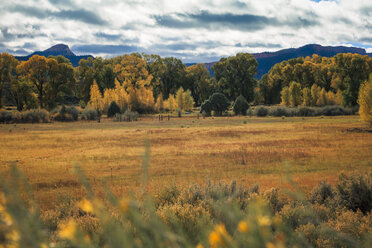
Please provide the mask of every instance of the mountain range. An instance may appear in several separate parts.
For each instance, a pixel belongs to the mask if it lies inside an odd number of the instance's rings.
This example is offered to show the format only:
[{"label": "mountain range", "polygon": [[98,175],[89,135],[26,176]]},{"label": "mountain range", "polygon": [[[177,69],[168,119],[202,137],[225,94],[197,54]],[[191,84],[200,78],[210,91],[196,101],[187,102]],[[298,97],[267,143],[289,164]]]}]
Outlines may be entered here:
[{"label": "mountain range", "polygon": [[[310,44],[297,48],[284,49],[274,52],[253,53],[252,55],[255,57],[258,63],[257,74],[254,78],[260,78],[271,69],[272,66],[285,60],[301,57],[311,56],[314,54],[324,57],[332,57],[339,53],[354,53],[363,55],[367,55],[372,58],[372,53],[367,53],[365,49],[356,47],[336,46],[322,46],[318,44]],[[206,68],[210,71],[211,75],[213,75],[212,67],[217,61],[213,62],[205,63]],[[196,63],[189,63],[188,66],[195,64]]]},{"label": "mountain range", "polygon": [[[363,55],[367,55],[372,57],[372,53],[367,53],[365,49],[356,47],[336,46],[323,46],[316,44],[310,44],[297,48],[284,49],[274,52],[252,53],[258,62],[258,66],[256,78],[261,78],[264,74],[268,72],[272,66],[285,60],[294,59],[292,58],[311,56],[314,54],[325,57],[330,57],[334,56],[339,53],[354,53]],[[38,51],[31,54],[27,56],[16,56],[15,58],[21,61],[27,60],[34,55],[38,55],[47,57],[51,55],[56,56],[61,55],[69,59],[74,67],[78,67],[80,59],[86,59],[89,57],[93,57],[92,55],[88,55],[78,56],[71,51],[67,45],[63,44],[57,44],[46,50],[42,51]],[[214,62],[204,63],[206,67],[210,72],[213,77],[213,72],[212,67],[217,61]],[[184,64],[188,67],[196,63],[188,63]]]},{"label": "mountain range", "polygon": [[70,60],[71,64],[75,67],[79,66],[79,61],[82,59],[86,59],[89,57],[94,57],[91,55],[86,55],[78,56],[73,53],[67,45],[63,44],[57,44],[43,51],[37,51],[29,55],[25,56],[15,56],[15,58],[21,61],[26,61],[31,57],[34,55],[44,56],[44,57],[61,55]]}]

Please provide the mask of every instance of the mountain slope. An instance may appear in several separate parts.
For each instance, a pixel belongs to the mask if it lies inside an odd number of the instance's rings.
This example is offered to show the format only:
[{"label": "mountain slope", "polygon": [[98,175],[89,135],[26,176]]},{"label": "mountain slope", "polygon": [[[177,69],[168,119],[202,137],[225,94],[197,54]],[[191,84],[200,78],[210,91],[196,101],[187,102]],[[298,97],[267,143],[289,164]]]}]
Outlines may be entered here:
[{"label": "mountain slope", "polygon": [[70,60],[70,61],[75,68],[79,65],[79,61],[82,59],[86,59],[89,57],[94,57],[90,55],[76,56],[69,48],[67,45],[63,44],[57,44],[43,51],[38,51],[26,56],[15,56],[15,58],[21,61],[25,61],[27,60],[34,55],[45,56],[45,57],[52,56],[56,56],[61,55]]},{"label": "mountain slope", "polygon": [[[275,52],[271,52],[255,53],[253,54],[258,62],[258,66],[256,78],[260,78],[271,69],[272,66],[285,60],[301,57],[311,56],[314,54],[324,57],[332,57],[339,53],[355,53],[372,57],[372,53],[366,53],[365,49],[361,48],[354,47],[336,46],[337,47],[329,46],[323,46],[316,44],[310,44],[297,48],[293,48],[280,50]],[[215,62],[205,63],[205,67],[211,72],[211,75],[213,75],[212,67],[217,61]],[[193,64],[189,64],[185,64],[188,66]]]}]

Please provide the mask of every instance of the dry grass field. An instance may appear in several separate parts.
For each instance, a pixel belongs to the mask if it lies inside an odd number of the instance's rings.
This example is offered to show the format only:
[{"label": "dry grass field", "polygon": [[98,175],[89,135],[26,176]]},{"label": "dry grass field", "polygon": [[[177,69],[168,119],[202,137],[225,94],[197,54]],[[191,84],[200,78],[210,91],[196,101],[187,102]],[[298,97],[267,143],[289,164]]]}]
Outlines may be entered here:
[{"label": "dry grass field", "polygon": [[102,189],[103,178],[118,196],[135,190],[141,185],[141,163],[146,138],[150,140],[149,190],[155,192],[165,186],[174,185],[181,186],[196,182],[202,184],[209,180],[216,182],[229,182],[234,180],[243,185],[258,184],[261,189],[285,186],[287,170],[304,191],[314,187],[319,181],[326,180],[332,184],[337,180],[340,173],[366,172],[372,169],[372,132],[360,132],[365,126],[357,116],[341,117],[286,118],[228,117],[198,119],[191,117],[176,118],[159,122],[156,118],[143,119],[137,122],[113,122],[105,119],[101,123],[93,122],[82,122],[68,123],[0,125],[0,172],[6,174],[10,164],[15,163],[31,182],[35,195],[43,209],[52,207],[58,197],[67,193],[77,197],[85,194],[78,184],[73,165],[78,164],[89,177],[97,192]]}]

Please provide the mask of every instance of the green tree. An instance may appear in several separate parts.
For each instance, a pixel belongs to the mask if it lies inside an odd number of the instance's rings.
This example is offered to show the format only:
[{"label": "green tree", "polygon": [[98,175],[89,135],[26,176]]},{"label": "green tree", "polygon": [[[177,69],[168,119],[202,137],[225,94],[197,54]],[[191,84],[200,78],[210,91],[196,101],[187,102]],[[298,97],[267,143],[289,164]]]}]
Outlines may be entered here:
[{"label": "green tree", "polygon": [[210,101],[209,100],[205,100],[202,104],[200,108],[200,113],[201,113],[205,112],[209,117],[211,115],[212,107],[212,105]]},{"label": "green tree", "polygon": [[227,58],[223,58],[213,66],[213,70],[217,81],[217,88],[227,96],[229,100],[235,100],[239,95],[243,95],[249,103],[254,100],[254,89],[256,85],[256,80],[252,77],[257,74],[257,68],[258,64],[256,60],[253,55],[246,53],[239,53],[235,56],[232,56]]},{"label": "green tree", "polygon": [[213,90],[213,86],[209,72],[204,65],[205,64],[196,64],[186,68],[186,87],[191,90],[191,92],[196,104],[199,105],[208,98],[211,94]]},{"label": "green tree", "polygon": [[163,95],[163,97],[168,98],[170,93],[171,94],[175,94],[175,93],[180,87],[184,87],[185,77],[186,72],[185,71],[185,66],[182,61],[173,57],[167,57],[163,59],[163,61],[165,65],[165,71],[161,79],[162,83],[162,87],[161,91]]},{"label": "green tree", "polygon": [[353,54],[349,53],[347,54],[337,54],[334,58],[334,75],[332,79],[332,87],[337,90],[337,89],[341,89],[343,98],[343,105],[348,106],[353,106],[357,104],[358,95],[360,85],[368,79],[370,73],[372,73],[372,58],[368,57],[367,55],[363,56],[358,54]]},{"label": "green tree", "polygon": [[17,72],[33,86],[38,96],[38,100],[40,108],[44,108],[46,104],[46,96],[47,85],[49,81],[49,74],[48,59],[42,56],[34,55],[28,61],[24,61],[20,63],[17,67]]},{"label": "green tree", "polygon": [[230,103],[229,101],[224,94],[220,93],[214,93],[209,99],[210,102],[212,106],[212,110],[216,113],[214,114],[218,116],[222,115],[223,112],[227,110],[230,105]]},{"label": "green tree", "polygon": [[0,109],[2,106],[3,100],[2,98],[5,92],[3,92],[5,87],[9,89],[14,82],[15,84],[16,78],[16,68],[19,62],[12,55],[5,53],[1,53],[0,56]]},{"label": "green tree", "polygon": [[10,91],[13,99],[14,99],[16,106],[18,111],[21,111],[25,109],[34,109],[38,107],[38,101],[37,96],[33,91],[32,85],[29,84],[28,81],[21,77],[20,77],[12,83]]},{"label": "green tree", "polygon": [[116,114],[120,114],[121,110],[120,112],[120,108],[115,101],[112,101],[109,106],[108,110],[107,111],[107,117],[110,117],[108,118],[115,116]]},{"label": "green tree", "polygon": [[79,86],[79,90],[80,96],[87,104],[90,99],[90,89],[93,84],[94,79],[95,81],[93,63],[94,59],[90,57],[89,58],[80,60],[79,65],[79,66],[76,70],[76,72],[77,76],[76,76]]},{"label": "green tree", "polygon": [[234,113],[237,115],[246,115],[246,113],[249,107],[249,105],[244,96],[240,95],[235,101],[233,107]]}]

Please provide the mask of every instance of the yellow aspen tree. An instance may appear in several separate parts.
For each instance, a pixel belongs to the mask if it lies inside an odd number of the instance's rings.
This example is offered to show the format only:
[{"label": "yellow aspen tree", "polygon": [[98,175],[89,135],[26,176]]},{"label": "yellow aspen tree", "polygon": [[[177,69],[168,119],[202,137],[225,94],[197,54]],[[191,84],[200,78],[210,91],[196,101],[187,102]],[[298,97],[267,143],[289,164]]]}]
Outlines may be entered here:
[{"label": "yellow aspen tree", "polygon": [[289,106],[290,102],[289,104],[290,93],[289,95],[289,89],[287,86],[283,88],[281,92],[281,105]]},{"label": "yellow aspen tree", "polygon": [[290,106],[294,107],[300,105],[301,103],[301,85],[298,83],[294,81],[292,81],[289,88],[289,100]]},{"label": "yellow aspen tree", "polygon": [[327,100],[327,105],[334,105],[335,103],[335,95],[332,91],[328,91],[326,96]]},{"label": "yellow aspen tree", "polygon": [[97,82],[94,80],[93,84],[90,89],[90,100],[89,105],[93,108],[99,111],[102,111],[103,109],[103,100],[102,95],[99,89]]},{"label": "yellow aspen tree", "polygon": [[319,97],[316,104],[318,106],[323,106],[327,105],[327,94],[324,88],[322,88],[319,94]]},{"label": "yellow aspen tree", "polygon": [[155,109],[157,112],[161,112],[164,108],[164,103],[162,94],[161,92],[157,98],[155,105]]},{"label": "yellow aspen tree", "polygon": [[115,94],[115,101],[119,106],[122,109],[120,110],[124,110],[126,108],[128,108],[128,98],[129,98],[128,94],[124,88],[116,78],[115,80],[115,86],[114,90]]},{"label": "yellow aspen tree", "polygon": [[362,84],[359,90],[358,102],[359,106],[359,113],[361,118],[365,121],[372,125],[372,74],[370,74],[369,79],[369,80]]},{"label": "yellow aspen tree", "polygon": [[194,105],[194,100],[193,98],[190,90],[186,90],[183,95],[183,106],[184,110],[189,111],[191,111]]},{"label": "yellow aspen tree", "polygon": [[311,106],[312,99],[311,98],[311,92],[309,88],[303,88],[302,93],[303,97],[303,101],[302,105],[305,106]]},{"label": "yellow aspen tree", "polygon": [[315,84],[313,84],[311,88],[312,105],[313,106],[317,105],[318,100],[321,88],[320,90],[320,87]]},{"label": "yellow aspen tree", "polygon": [[167,99],[165,104],[166,108],[170,109],[168,110],[172,112],[176,110],[176,102],[175,98],[173,94],[170,94],[168,99]]},{"label": "yellow aspen tree", "polygon": [[112,89],[108,89],[110,88],[106,89],[105,90],[103,100],[103,111],[106,112],[107,112],[108,108],[111,103],[112,102],[116,100],[115,93],[116,92]]},{"label": "yellow aspen tree", "polygon": [[181,87],[177,90],[176,95],[176,100],[177,108],[181,110],[181,111],[184,110],[184,105],[183,107],[184,103],[184,91],[182,87]]},{"label": "yellow aspen tree", "polygon": [[340,105],[342,105],[342,91],[339,89],[338,89],[335,96],[335,104]]}]

